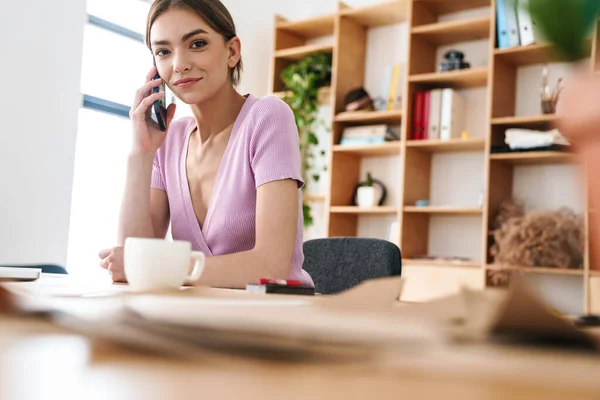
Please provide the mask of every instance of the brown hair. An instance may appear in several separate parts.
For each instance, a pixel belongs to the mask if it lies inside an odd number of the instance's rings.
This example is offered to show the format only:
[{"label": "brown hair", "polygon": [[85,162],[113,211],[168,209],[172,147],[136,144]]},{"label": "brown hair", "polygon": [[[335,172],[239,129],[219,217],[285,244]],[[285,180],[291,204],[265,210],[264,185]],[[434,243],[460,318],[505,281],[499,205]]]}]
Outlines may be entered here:
[{"label": "brown hair", "polygon": [[[150,49],[150,32],[151,28],[158,17],[167,11],[174,8],[183,8],[188,9],[196,13],[204,19],[211,28],[223,36],[224,40],[227,41],[237,36],[235,24],[231,15],[225,6],[218,0],[154,0],[148,15],[146,30],[146,44]],[[240,59],[235,67],[230,69],[230,77],[233,85],[237,86],[240,81],[243,68],[242,60],[240,55]]]}]

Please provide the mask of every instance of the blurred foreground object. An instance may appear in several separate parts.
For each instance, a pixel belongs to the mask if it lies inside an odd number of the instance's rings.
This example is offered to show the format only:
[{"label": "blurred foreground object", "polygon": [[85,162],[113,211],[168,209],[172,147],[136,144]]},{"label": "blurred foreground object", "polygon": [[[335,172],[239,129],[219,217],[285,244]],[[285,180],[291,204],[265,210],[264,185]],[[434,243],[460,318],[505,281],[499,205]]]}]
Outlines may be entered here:
[{"label": "blurred foreground object", "polygon": [[8,313],[9,312],[13,310],[13,302],[11,293],[9,292],[1,286],[0,287],[0,314]]},{"label": "blurred foreground object", "polygon": [[586,57],[585,42],[591,33],[600,13],[600,1],[596,0],[529,0],[528,5],[522,5],[517,1],[517,6],[526,7],[539,32],[543,35],[546,41],[556,46],[559,51],[566,61],[577,61]]}]

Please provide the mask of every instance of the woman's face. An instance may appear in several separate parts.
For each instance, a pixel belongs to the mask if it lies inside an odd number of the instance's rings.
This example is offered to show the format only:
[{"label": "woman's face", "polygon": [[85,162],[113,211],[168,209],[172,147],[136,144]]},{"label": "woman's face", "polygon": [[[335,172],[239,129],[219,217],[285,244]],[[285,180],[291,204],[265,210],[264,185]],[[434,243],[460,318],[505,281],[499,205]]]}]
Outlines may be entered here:
[{"label": "woman's face", "polygon": [[171,9],[157,18],[152,26],[150,34],[152,52],[155,58],[157,68],[160,75],[177,97],[187,104],[198,104],[212,97],[215,93],[226,85],[230,85],[230,69],[236,65],[240,58],[240,43],[237,37],[225,43],[223,36],[211,28],[202,17],[192,11],[184,9]]}]

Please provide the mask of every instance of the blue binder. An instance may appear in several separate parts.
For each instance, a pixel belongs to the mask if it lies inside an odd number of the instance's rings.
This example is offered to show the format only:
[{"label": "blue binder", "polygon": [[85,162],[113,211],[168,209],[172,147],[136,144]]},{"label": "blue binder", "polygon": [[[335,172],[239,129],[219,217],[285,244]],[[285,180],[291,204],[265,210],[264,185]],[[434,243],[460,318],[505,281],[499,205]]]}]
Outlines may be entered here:
[{"label": "blue binder", "polygon": [[498,48],[502,49],[511,47],[510,42],[508,24],[508,19],[506,11],[506,0],[496,0],[496,8],[497,26]]}]

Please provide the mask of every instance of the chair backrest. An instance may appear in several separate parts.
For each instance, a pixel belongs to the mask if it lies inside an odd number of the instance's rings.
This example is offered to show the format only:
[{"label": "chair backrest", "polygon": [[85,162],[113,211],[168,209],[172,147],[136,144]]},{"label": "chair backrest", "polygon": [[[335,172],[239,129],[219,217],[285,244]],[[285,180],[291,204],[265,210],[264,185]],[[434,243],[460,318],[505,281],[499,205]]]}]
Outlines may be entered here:
[{"label": "chair backrest", "polygon": [[7,267],[31,268],[41,269],[42,273],[63,274],[69,274],[64,267],[58,265],[48,264],[27,264],[25,265],[0,265],[0,266]]},{"label": "chair backrest", "polygon": [[397,276],[401,275],[402,266],[400,249],[394,244],[388,241],[379,239],[348,237],[316,239],[306,241],[303,246],[304,260],[303,268],[310,274],[315,284],[316,291],[323,294],[334,294],[351,288],[366,280],[382,277]]}]

